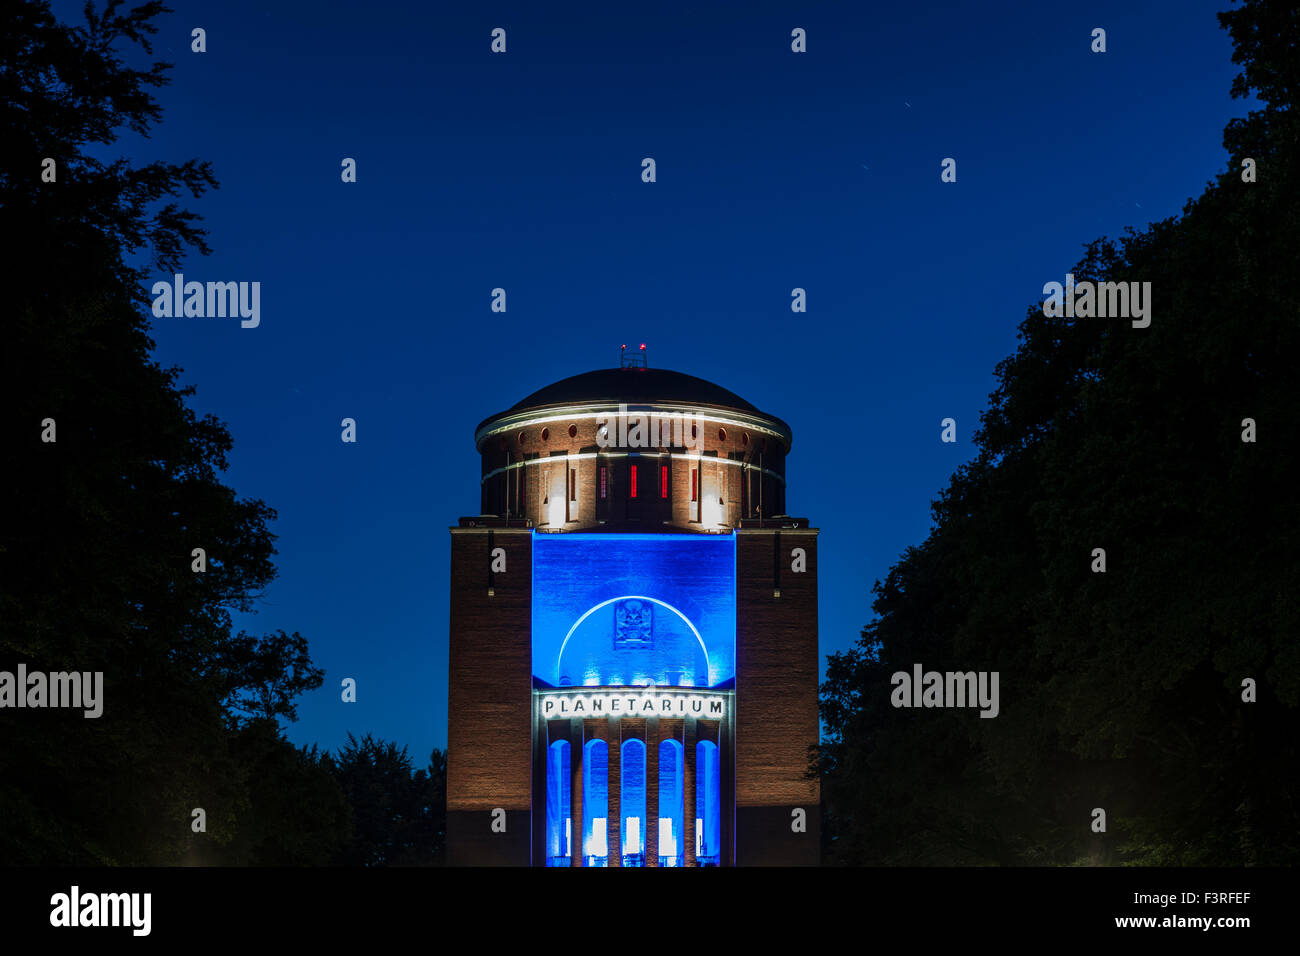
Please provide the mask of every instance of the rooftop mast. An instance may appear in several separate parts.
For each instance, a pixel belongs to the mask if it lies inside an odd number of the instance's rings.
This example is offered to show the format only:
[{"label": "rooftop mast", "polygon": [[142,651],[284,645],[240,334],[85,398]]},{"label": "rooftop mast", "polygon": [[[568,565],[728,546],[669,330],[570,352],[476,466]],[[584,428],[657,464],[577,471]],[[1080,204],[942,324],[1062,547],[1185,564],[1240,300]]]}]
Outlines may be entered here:
[{"label": "rooftop mast", "polygon": [[648,356],[646,344],[642,343],[637,351],[628,354],[626,344],[620,345],[620,368],[648,368]]}]

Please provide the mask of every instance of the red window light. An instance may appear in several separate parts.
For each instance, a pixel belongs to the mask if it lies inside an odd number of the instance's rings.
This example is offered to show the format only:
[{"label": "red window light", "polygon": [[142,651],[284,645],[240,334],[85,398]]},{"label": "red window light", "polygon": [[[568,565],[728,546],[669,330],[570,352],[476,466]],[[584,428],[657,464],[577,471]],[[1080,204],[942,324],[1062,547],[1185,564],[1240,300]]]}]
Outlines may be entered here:
[{"label": "red window light", "polygon": [[629,498],[635,498],[638,496],[637,477],[637,465],[634,463],[630,465],[629,476]]},{"label": "red window light", "polygon": [[660,488],[661,498],[666,499],[668,496],[668,478],[669,470],[667,465],[661,465],[660,484]]}]

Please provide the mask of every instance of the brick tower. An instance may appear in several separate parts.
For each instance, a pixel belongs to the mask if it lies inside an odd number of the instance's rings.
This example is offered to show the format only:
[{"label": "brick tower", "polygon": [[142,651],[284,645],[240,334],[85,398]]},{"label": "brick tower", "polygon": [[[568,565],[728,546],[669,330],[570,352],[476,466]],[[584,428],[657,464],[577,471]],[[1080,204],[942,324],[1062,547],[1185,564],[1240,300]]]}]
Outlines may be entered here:
[{"label": "brick tower", "polygon": [[576,375],[542,389],[478,425],[475,438],[481,457],[481,513],[451,528],[447,818],[448,862],[459,865],[642,866],[817,864],[819,857],[819,790],[807,776],[808,748],[818,742],[817,529],[786,515],[785,460],[793,442],[790,426],[715,384],[683,373],[648,368],[640,354],[617,367]]}]

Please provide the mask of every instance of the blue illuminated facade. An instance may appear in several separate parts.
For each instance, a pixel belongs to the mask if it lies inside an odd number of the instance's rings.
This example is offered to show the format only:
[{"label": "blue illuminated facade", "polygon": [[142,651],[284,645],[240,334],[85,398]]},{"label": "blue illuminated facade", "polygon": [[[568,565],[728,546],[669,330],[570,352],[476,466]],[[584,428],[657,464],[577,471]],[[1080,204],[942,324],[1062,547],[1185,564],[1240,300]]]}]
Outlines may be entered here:
[{"label": "blue illuminated facade", "polygon": [[[618,705],[620,689],[638,689],[618,718],[619,739],[587,738],[585,719],[614,717],[605,711],[582,711],[582,739],[572,743],[573,717],[557,720],[552,709],[542,713],[547,739],[546,828],[547,866],[569,866],[575,863],[569,841],[573,819],[581,818],[581,866],[610,866],[611,836],[616,837],[619,865],[644,867],[651,845],[659,867],[685,867],[689,855],[700,865],[720,865],[720,753],[716,740],[685,741],[685,716],[705,732],[724,715],[709,713],[706,703],[735,686],[735,538],[724,534],[588,533],[532,534],[532,653],[534,686],[539,691],[584,688],[596,691],[585,706]],[[647,706],[645,694],[661,689],[713,691],[713,696],[674,697],[681,712],[661,710],[674,704],[658,699],[650,717],[680,720],[683,736],[647,745],[644,714],[631,705]],[[581,751],[581,815],[572,810],[570,753]],[[693,771],[694,803],[686,807],[686,784]],[[648,814],[649,793],[655,795],[655,816]],[[618,811],[612,815],[611,790],[616,794]],[[637,722],[625,728],[622,716]],[[611,745],[619,759],[611,764]]]},{"label": "blue illuminated facade", "polygon": [[534,682],[542,686],[686,686],[720,688],[733,686],[735,674],[735,541],[732,535],[696,535],[639,533],[533,534],[532,654]]}]

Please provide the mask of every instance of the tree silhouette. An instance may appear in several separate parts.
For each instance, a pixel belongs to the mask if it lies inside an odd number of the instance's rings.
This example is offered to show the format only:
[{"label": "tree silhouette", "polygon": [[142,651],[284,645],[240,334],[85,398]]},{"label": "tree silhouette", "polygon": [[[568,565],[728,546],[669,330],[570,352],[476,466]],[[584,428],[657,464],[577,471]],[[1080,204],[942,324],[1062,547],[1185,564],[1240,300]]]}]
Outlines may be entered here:
[{"label": "tree silhouette", "polygon": [[428,770],[415,770],[405,747],[366,735],[359,741],[349,732],[347,745],[328,762],[352,810],[353,841],[335,858],[339,864],[368,866],[433,864],[441,862],[445,824],[445,753],[434,749]]},{"label": "tree silhouette", "polygon": [[227,642],[221,653],[220,670],[230,686],[223,701],[227,711],[237,723],[259,718],[273,722],[280,718],[295,722],[297,715],[294,699],[304,692],[320,688],[324,671],[311,665],[306,638],[296,632],[291,635],[280,630],[259,639],[242,632]]},{"label": "tree silhouette", "polygon": [[[266,766],[279,730],[262,726],[263,748],[231,734],[223,704],[265,717],[293,717],[292,696],[320,682],[300,637],[231,637],[231,612],[248,609],[274,576],[272,512],[261,500],[241,498],[220,481],[232,437],[217,418],[193,414],[175,368],[162,369],[150,357],[145,269],[175,269],[186,249],[207,250],[196,216],[175,201],[180,194],[200,195],[217,182],[204,161],[135,163],[97,159],[126,129],[145,136],[161,116],[151,91],[166,82],[167,63],[138,69],[125,62],[133,47],[148,52],[162,4],[150,1],[124,14],[111,2],[101,14],[88,5],[85,28],[57,23],[46,2],[13,5],[0,48],[0,233],[15,240],[5,249],[8,272],[2,373],[8,458],[0,476],[5,519],[0,522],[0,668],[104,673],[103,716],[88,720],[78,711],[0,710],[0,863],[167,864],[194,854],[233,852],[259,786],[244,759]],[[211,559],[202,574],[191,569],[191,550],[202,547]],[[208,810],[206,835],[191,831],[192,809]],[[290,774],[296,758],[277,764]]]},{"label": "tree silhouette", "polygon": [[[1122,863],[1192,865],[1294,864],[1300,857],[1297,775],[1300,662],[1295,635],[1300,609],[1300,514],[1293,488],[1298,445],[1292,360],[1299,344],[1300,200],[1296,169],[1299,18],[1293,4],[1251,0],[1219,18],[1232,35],[1241,72],[1232,93],[1255,92],[1265,106],[1226,126],[1229,165],[1182,214],[1115,240],[1095,240],[1073,271],[1078,280],[1150,281],[1153,292],[1152,326],[1135,330],[1124,320],[1049,318],[1035,305],[1020,326],[1021,346],[1001,364],[971,462],[959,469],[933,506],[934,529],[924,544],[908,550],[875,589],[874,619],[853,651],[831,656],[821,702],[828,733],[821,755],[831,861],[884,863]],[[931,670],[991,670],[1001,674],[1001,715],[984,721],[970,711],[894,709],[889,676],[916,662]],[[1107,811],[1106,833],[1091,831],[1093,808]],[[1092,571],[1094,548],[1106,549],[1106,573]],[[1257,681],[1258,701],[1242,701],[1245,679]],[[1247,417],[1256,422],[1258,441],[1241,440]],[[1247,157],[1257,163],[1257,182],[1242,180]]]}]

